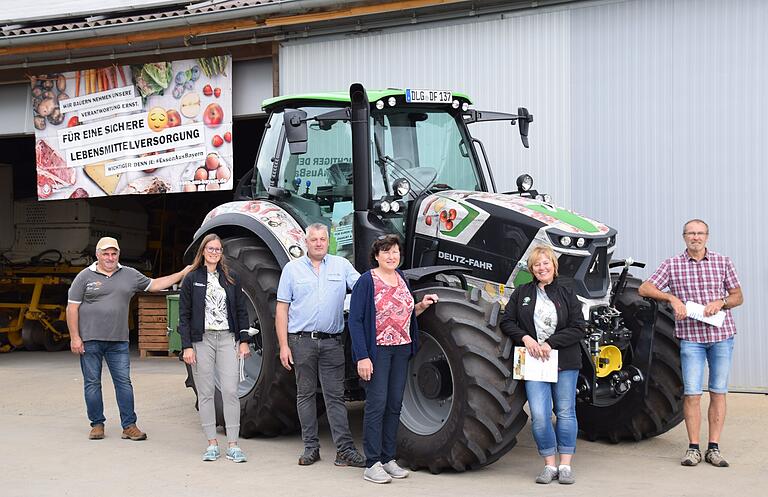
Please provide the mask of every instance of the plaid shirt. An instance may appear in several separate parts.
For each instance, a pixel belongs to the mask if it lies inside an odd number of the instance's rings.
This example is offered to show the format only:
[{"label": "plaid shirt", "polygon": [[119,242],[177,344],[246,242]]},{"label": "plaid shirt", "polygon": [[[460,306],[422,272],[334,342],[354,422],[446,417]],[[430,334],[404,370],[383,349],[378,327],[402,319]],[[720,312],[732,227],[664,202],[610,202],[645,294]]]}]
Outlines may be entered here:
[{"label": "plaid shirt", "polygon": [[[667,289],[684,303],[692,301],[706,306],[710,302],[722,299],[728,295],[728,290],[741,287],[731,259],[707,249],[704,259],[697,261],[688,255],[687,251],[664,261],[648,280],[652,284],[660,290]],[[728,339],[737,332],[730,309],[724,309],[726,316],[723,326],[719,328],[688,317],[675,323],[675,335],[681,339],[695,342],[706,343],[716,342]]]}]

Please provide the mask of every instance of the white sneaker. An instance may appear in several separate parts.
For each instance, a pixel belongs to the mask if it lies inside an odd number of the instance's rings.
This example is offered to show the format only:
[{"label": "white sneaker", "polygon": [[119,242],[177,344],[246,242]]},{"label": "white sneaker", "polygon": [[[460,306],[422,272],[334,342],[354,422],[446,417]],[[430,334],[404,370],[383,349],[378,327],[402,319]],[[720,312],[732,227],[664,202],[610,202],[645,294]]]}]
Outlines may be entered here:
[{"label": "white sneaker", "polygon": [[409,471],[399,466],[395,460],[393,459],[382,466],[385,471],[393,478],[400,479],[408,477]]},{"label": "white sneaker", "polygon": [[381,462],[376,462],[374,465],[364,471],[364,479],[371,482],[380,484],[389,483],[392,481],[392,478],[384,468]]}]

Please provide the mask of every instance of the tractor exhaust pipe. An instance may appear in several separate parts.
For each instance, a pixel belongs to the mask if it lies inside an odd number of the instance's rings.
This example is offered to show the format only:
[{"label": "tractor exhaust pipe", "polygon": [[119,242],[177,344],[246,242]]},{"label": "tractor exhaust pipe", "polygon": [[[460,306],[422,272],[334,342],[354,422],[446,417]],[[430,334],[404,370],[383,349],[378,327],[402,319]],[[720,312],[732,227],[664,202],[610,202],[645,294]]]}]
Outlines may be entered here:
[{"label": "tractor exhaust pipe", "polygon": [[350,86],[352,150],[354,202],[354,251],[355,267],[361,272],[369,268],[370,264],[368,254],[370,247],[379,231],[371,225],[369,218],[372,201],[370,174],[371,169],[370,160],[370,107],[366,91],[363,85],[359,83],[355,83]]}]

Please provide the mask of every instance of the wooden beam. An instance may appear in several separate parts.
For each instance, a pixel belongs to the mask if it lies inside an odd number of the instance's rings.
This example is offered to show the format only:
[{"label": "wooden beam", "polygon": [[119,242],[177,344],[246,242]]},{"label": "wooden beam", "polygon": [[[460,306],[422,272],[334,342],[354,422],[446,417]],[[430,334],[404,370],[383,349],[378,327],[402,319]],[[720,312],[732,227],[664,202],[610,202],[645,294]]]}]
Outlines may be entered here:
[{"label": "wooden beam", "polygon": [[343,18],[364,16],[381,13],[385,13],[458,3],[466,0],[403,0],[372,5],[352,7],[330,11],[281,17],[276,17],[266,18],[264,21],[266,27],[275,27],[342,19]]},{"label": "wooden beam", "polygon": [[94,36],[83,39],[57,42],[48,42],[0,48],[0,56],[32,54],[32,53],[68,51],[117,45],[126,45],[178,38],[198,37],[234,31],[255,30],[260,28],[286,26],[342,19],[343,18],[364,16],[382,13],[459,3],[466,0],[403,0],[372,5],[352,7],[315,13],[269,18],[258,20],[250,18],[173,28],[162,29],[102,37]]}]

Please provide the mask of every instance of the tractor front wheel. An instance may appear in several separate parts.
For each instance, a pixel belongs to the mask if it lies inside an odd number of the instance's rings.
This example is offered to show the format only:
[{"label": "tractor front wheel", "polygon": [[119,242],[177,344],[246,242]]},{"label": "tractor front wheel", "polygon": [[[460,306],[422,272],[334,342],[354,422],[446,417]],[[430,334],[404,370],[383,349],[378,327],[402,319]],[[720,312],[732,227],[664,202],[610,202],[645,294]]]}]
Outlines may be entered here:
[{"label": "tractor front wheel", "polygon": [[412,469],[427,468],[435,474],[447,469],[463,471],[491,464],[515,446],[518,433],[526,423],[527,416],[523,409],[526,399],[523,383],[513,379],[511,368],[512,342],[498,330],[499,309],[477,298],[468,299],[464,290],[454,288],[437,287],[420,289],[416,293],[417,302],[427,293],[436,293],[440,300],[419,317],[420,347],[410,364],[401,414],[398,441],[398,456]]}]

